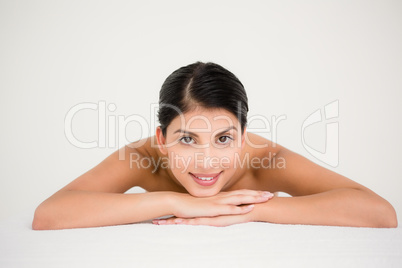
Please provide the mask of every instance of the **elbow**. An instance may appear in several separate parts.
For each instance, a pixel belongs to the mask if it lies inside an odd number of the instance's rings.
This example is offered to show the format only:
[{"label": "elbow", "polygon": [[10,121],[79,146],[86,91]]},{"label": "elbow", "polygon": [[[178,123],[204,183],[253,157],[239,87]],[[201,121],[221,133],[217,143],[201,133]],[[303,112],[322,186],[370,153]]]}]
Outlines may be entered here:
[{"label": "elbow", "polygon": [[32,229],[35,230],[45,230],[44,217],[42,212],[41,211],[41,206],[38,206],[35,211],[32,223]]},{"label": "elbow", "polygon": [[359,210],[363,212],[361,219],[360,223],[355,226],[374,228],[397,228],[398,226],[397,214],[393,206],[386,200],[380,196],[371,192],[363,191],[366,196],[364,203],[365,209],[360,208]]},{"label": "elbow", "polygon": [[377,217],[376,224],[372,227],[383,228],[394,228],[398,227],[398,223],[396,211],[390,203],[384,200],[384,202],[379,206],[378,207],[378,211],[376,214],[376,219]]},{"label": "elbow", "polygon": [[32,229],[35,230],[49,230],[54,229],[52,226],[50,219],[50,218],[45,207],[42,204],[38,206],[34,213],[34,215],[32,223]]},{"label": "elbow", "polygon": [[48,230],[45,228],[44,227],[40,221],[41,220],[38,220],[35,216],[34,219],[32,223],[32,230]]},{"label": "elbow", "polygon": [[398,226],[398,222],[396,213],[393,207],[391,205],[392,210],[387,217],[388,218],[384,221],[383,226],[385,228],[397,228]]}]

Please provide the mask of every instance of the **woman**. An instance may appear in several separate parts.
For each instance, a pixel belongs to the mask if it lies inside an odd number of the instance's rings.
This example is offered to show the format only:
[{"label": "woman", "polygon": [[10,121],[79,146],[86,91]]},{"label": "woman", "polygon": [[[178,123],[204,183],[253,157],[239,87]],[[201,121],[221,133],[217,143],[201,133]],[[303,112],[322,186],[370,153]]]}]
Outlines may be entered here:
[{"label": "woman", "polygon": [[[153,224],[186,224],[222,226],[253,221],[278,223],[374,227],[397,227],[396,211],[388,202],[367,188],[343,176],[326,169],[287,149],[255,134],[245,132],[248,107],[246,93],[241,82],[231,72],[216,64],[198,62],[176,70],[165,81],[160,91],[159,126],[156,130],[156,135],[125,146],[108,157],[97,166],[76,179],[39,205],[35,212],[32,229],[57,229],[101,226],[134,223],[153,219]],[[123,194],[133,186],[140,186],[148,192],[133,194]],[[292,197],[279,197],[272,194],[279,191],[288,193]],[[166,220],[160,217],[174,215]]]}]

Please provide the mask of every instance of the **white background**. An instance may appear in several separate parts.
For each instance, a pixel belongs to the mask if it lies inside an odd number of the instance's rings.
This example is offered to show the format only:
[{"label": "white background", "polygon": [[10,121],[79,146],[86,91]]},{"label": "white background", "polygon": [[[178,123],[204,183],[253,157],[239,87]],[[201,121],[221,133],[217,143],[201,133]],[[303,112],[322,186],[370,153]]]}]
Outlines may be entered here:
[{"label": "white background", "polygon": [[[246,1],[148,1],[25,1],[0,1],[0,166],[0,218],[6,218],[22,210],[33,209],[41,202],[62,187],[94,166],[126,142],[120,139],[115,146],[106,143],[106,148],[81,149],[74,146],[66,139],[64,125],[65,116],[72,107],[82,102],[115,104],[117,108],[114,112],[107,111],[108,117],[138,115],[155,124],[150,112],[150,104],[157,103],[160,86],[168,75],[177,68],[198,61],[212,61],[224,66],[238,76],[245,86],[249,97],[250,116],[262,115],[271,120],[271,116],[287,116],[277,127],[277,142],[323,166],[363,184],[390,201],[401,216],[402,210],[401,179],[402,169],[400,153],[402,148],[401,108],[402,70],[402,3],[398,1]],[[310,114],[335,100],[339,100],[339,117],[331,121],[339,123],[339,166],[332,167],[312,157],[301,143],[301,124]],[[75,114],[72,126],[74,135],[82,141],[96,141],[98,136],[98,113],[92,109]],[[322,152],[325,148],[325,121],[306,128],[306,143]],[[126,128],[127,139],[133,141],[141,137],[140,123],[132,122]],[[152,135],[155,130],[148,127],[144,131]],[[273,133],[264,133],[269,139]]]}]

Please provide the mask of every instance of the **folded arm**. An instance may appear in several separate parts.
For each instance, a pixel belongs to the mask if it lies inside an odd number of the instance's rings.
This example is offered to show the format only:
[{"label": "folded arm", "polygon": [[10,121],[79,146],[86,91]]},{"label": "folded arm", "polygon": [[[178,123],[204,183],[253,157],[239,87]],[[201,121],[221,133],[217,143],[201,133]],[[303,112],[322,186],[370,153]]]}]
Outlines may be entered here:
[{"label": "folded arm", "polygon": [[[77,178],[54,194],[38,206],[35,212],[32,224],[32,228],[36,230],[90,227],[123,224],[138,222],[162,216],[171,214],[172,208],[170,205],[170,195],[169,191],[137,194],[124,194],[127,190],[135,186],[139,186],[143,180],[149,176],[150,171],[143,169],[137,169],[130,167],[129,159],[131,153],[140,154],[133,148],[126,146],[112,154],[95,167]],[[120,160],[120,155],[126,156]]]},{"label": "folded arm", "polygon": [[249,216],[250,221],[261,221],[274,223],[291,224],[325,225],[342,226],[369,227],[397,227],[397,222],[395,212],[392,206],[386,201],[380,198],[376,195],[363,190],[346,188],[346,189],[339,188],[324,192],[305,196],[289,197],[276,197],[266,203],[261,204],[257,204]]},{"label": "folded arm", "polygon": [[[247,214],[254,208],[246,204],[253,204],[267,201],[271,196],[261,191],[243,190],[219,193],[215,196],[203,198],[196,198],[189,194],[170,191],[161,191],[132,194],[124,194],[129,188],[142,185],[153,176],[149,169],[132,169],[127,161],[128,154],[123,161],[118,158],[119,150],[111,155],[94,168],[79,177],[57,192],[39,205],[35,212],[32,227],[35,230],[78,228],[126,224],[145,221],[163,216],[172,215],[183,217],[199,217],[203,216],[212,217],[219,215],[242,215]],[[127,153],[134,151],[126,147]]]},{"label": "folded arm", "polygon": [[250,215],[251,220],[278,223],[301,224],[346,226],[375,227],[397,227],[397,219],[395,211],[391,204],[377,194],[365,187],[339,174],[318,165],[302,156],[282,147],[276,156],[286,163],[284,168],[273,167],[265,170],[261,170],[260,176],[265,176],[266,185],[275,191],[281,191],[289,194],[293,197],[276,197],[264,204],[258,204]]}]

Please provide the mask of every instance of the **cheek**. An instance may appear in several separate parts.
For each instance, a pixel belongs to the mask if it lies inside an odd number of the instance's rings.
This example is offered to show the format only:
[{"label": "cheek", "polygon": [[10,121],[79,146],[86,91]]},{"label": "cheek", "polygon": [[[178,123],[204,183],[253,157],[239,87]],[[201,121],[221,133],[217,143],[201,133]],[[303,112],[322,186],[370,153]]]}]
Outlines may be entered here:
[{"label": "cheek", "polygon": [[169,150],[168,152],[169,164],[169,168],[173,171],[181,172],[185,172],[191,165],[193,163],[194,153],[189,150],[179,150],[175,149],[173,150]]},{"label": "cheek", "polygon": [[231,169],[236,167],[240,156],[241,150],[238,148],[229,148],[224,150],[223,150],[216,156],[220,159],[221,167],[227,169]]}]

